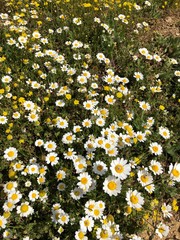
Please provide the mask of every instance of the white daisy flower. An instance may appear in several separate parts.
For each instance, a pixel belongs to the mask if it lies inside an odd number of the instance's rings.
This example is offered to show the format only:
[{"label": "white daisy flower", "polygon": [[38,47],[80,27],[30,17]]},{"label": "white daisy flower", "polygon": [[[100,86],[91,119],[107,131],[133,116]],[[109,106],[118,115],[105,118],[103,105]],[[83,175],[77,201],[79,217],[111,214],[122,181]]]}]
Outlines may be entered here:
[{"label": "white daisy flower", "polygon": [[97,174],[101,176],[104,175],[107,171],[108,169],[106,164],[102,161],[97,161],[93,163],[93,171],[96,175]]},{"label": "white daisy flower", "polygon": [[50,153],[46,156],[45,161],[49,164],[51,164],[53,166],[57,164],[59,159],[59,156],[58,158],[57,153],[53,152]]},{"label": "white daisy flower", "polygon": [[163,173],[163,169],[161,164],[157,161],[153,160],[151,160],[149,168],[154,174],[155,175],[159,175]]},{"label": "white daisy flower", "polygon": [[24,202],[23,204],[22,202],[20,206],[17,206],[17,213],[22,217],[28,217],[28,216],[33,214],[34,213],[34,209],[29,205],[29,202]]},{"label": "white daisy flower", "polygon": [[86,191],[89,189],[92,183],[92,179],[90,175],[86,172],[82,172],[84,173],[80,173],[80,174],[77,178],[79,181],[77,185],[82,189]]},{"label": "white daisy flower", "polygon": [[6,228],[7,221],[5,217],[4,216],[0,216],[0,229],[3,228],[3,229]]},{"label": "white daisy flower", "polygon": [[110,196],[117,196],[121,191],[121,184],[120,179],[117,178],[113,176],[109,176],[106,178],[105,179],[103,183],[103,188],[104,192],[108,194]]},{"label": "white daisy flower", "polygon": [[133,208],[137,209],[141,208],[144,203],[144,199],[141,195],[141,193],[140,193],[136,190],[134,190],[134,191],[130,189],[130,191],[129,189],[126,193],[126,200],[128,205]]},{"label": "white daisy flower", "polygon": [[177,163],[177,161],[174,165],[174,167],[172,163],[170,164],[168,173],[170,174],[170,178],[174,181],[180,182],[180,163]]},{"label": "white daisy flower", "polygon": [[55,151],[55,150],[57,146],[55,142],[53,141],[47,141],[44,145],[45,150],[48,152],[50,152]]},{"label": "white daisy flower", "polygon": [[94,226],[94,221],[92,217],[86,216],[84,217],[82,217],[79,223],[80,225],[80,229],[85,232],[87,231],[87,230],[91,232]]},{"label": "white daisy flower", "polygon": [[155,155],[161,155],[163,151],[162,146],[156,142],[152,142],[149,147],[150,152]]},{"label": "white daisy flower", "polygon": [[0,116],[0,124],[2,124],[2,125],[7,123],[8,120],[6,116]]},{"label": "white daisy flower", "polygon": [[34,202],[38,199],[39,195],[39,192],[37,190],[33,190],[29,192],[28,196],[30,201]]},{"label": "white daisy flower", "polygon": [[121,180],[123,180],[127,178],[127,177],[130,173],[131,169],[131,165],[129,164],[127,164],[127,160],[126,160],[122,158],[117,158],[117,159],[112,161],[110,166],[110,170],[111,170],[113,176],[117,177]]},{"label": "white daisy flower", "polygon": [[4,152],[4,157],[7,161],[11,161],[17,158],[18,154],[18,153],[17,149],[13,147],[11,147],[7,148]]},{"label": "white daisy flower", "polygon": [[166,225],[161,222],[157,227],[156,232],[155,230],[156,233],[160,238],[167,237],[167,236],[169,232],[169,226]]},{"label": "white daisy flower", "polygon": [[170,137],[170,131],[168,129],[163,127],[159,127],[159,134],[165,139],[169,139]]}]

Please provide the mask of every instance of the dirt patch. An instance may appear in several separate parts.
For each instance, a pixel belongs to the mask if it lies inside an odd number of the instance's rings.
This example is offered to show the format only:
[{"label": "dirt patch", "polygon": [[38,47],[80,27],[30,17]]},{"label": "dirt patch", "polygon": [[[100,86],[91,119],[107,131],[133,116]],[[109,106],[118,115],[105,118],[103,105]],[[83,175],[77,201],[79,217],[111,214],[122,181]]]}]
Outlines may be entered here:
[{"label": "dirt patch", "polygon": [[[180,240],[180,217],[178,216],[174,217],[173,217],[169,219],[170,220],[164,223],[169,226],[170,230],[168,236],[164,238],[160,238],[163,240]],[[160,239],[157,235],[153,235],[155,236],[151,238],[151,237],[147,231],[145,231],[138,235],[141,236],[143,240],[160,240]],[[153,231],[152,227],[150,225],[149,227],[150,231]]]},{"label": "dirt patch", "polygon": [[144,35],[141,37],[140,38],[141,41],[145,43],[148,42],[153,41],[154,38],[156,34],[166,37],[176,37],[174,38],[180,37],[180,9],[175,9],[177,10],[170,10],[164,13],[162,17],[157,19],[147,19],[147,21],[149,24],[149,31],[146,32],[146,35]]}]

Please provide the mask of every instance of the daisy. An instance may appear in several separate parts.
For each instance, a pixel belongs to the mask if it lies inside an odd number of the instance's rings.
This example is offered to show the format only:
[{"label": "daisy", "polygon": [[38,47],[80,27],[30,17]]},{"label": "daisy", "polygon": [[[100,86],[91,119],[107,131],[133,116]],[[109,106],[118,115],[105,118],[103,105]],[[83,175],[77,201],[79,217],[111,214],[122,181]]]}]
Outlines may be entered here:
[{"label": "daisy", "polygon": [[50,152],[55,151],[55,150],[57,146],[55,142],[53,141],[47,141],[44,145],[45,150],[48,152]]},{"label": "daisy", "polygon": [[167,237],[167,236],[169,232],[169,226],[166,225],[161,222],[157,227],[156,232],[155,230],[156,233],[160,238]]},{"label": "daisy", "polygon": [[102,161],[95,161],[97,162],[93,163],[93,171],[96,175],[97,174],[101,176],[104,175],[107,171],[108,169],[106,164]]},{"label": "daisy", "polygon": [[55,105],[59,107],[64,107],[65,106],[65,102],[62,100],[56,100]]},{"label": "daisy", "polygon": [[15,203],[13,201],[9,200],[5,201],[6,202],[2,205],[4,206],[2,207],[5,212],[11,212],[15,207]]},{"label": "daisy", "polygon": [[172,216],[172,214],[170,212],[172,211],[172,207],[168,204],[168,205],[165,203],[163,203],[161,207],[162,213],[163,213],[163,217],[166,218],[166,217],[171,218]]},{"label": "daisy", "polygon": [[33,190],[29,192],[28,196],[30,201],[34,202],[38,199],[39,195],[39,192],[37,190]]},{"label": "daisy", "polygon": [[105,98],[105,102],[110,105],[112,105],[116,102],[116,98],[115,100],[114,95],[106,95]]},{"label": "daisy", "polygon": [[180,182],[180,163],[177,163],[177,161],[174,165],[174,167],[172,163],[170,164],[168,173],[170,174],[170,178],[175,181]]},{"label": "daisy", "polygon": [[163,151],[162,147],[161,146],[161,145],[156,142],[154,142],[150,144],[149,149],[151,153],[157,155],[161,155]]},{"label": "daisy", "polygon": [[105,60],[105,55],[102,53],[98,53],[96,56],[97,58],[100,62]]},{"label": "daisy", "polygon": [[105,125],[105,121],[104,118],[100,118],[102,117],[96,119],[96,125],[102,127]]},{"label": "daisy", "polygon": [[85,211],[86,215],[91,216],[92,214],[92,212],[94,208],[96,203],[95,200],[90,200],[92,199],[88,200],[85,204]]},{"label": "daisy", "polygon": [[58,158],[57,153],[53,152],[50,153],[46,156],[45,161],[49,164],[51,164],[53,166],[57,164],[59,159],[59,156]]},{"label": "daisy", "polygon": [[137,81],[141,80],[145,79],[144,78],[143,74],[139,72],[135,72],[133,76],[134,76],[134,79],[135,77]]},{"label": "daisy", "polygon": [[7,76],[3,76],[1,80],[3,83],[9,83],[13,80],[12,79],[10,76],[6,75]]},{"label": "daisy", "polygon": [[88,238],[86,235],[85,237],[86,231],[79,230],[75,232],[75,239],[78,240],[88,240]]},{"label": "daisy", "polygon": [[31,101],[25,101],[23,104],[23,105],[25,109],[26,110],[30,110],[30,111],[34,110],[35,106],[35,104]]},{"label": "daisy", "polygon": [[72,190],[70,194],[71,196],[74,200],[78,200],[82,197],[84,192],[83,191],[81,188],[77,188],[76,186],[76,188]]},{"label": "daisy", "polygon": [[65,144],[69,144],[73,143],[73,142],[76,138],[76,136],[71,132],[67,132],[69,133],[64,134],[62,138],[62,142]]},{"label": "daisy", "polygon": [[11,201],[15,204],[20,201],[21,197],[22,199],[22,194],[18,191],[14,191],[10,193],[9,193],[8,197],[8,201]]},{"label": "daisy", "polygon": [[81,160],[76,159],[73,161],[76,172],[77,173],[85,172],[87,167],[86,159],[79,159]]},{"label": "daisy", "polygon": [[17,182],[15,181],[10,181],[5,184],[4,185],[3,189],[5,193],[7,193],[14,192],[17,187]]},{"label": "daisy", "polygon": [[108,227],[104,228],[97,228],[96,233],[96,235],[97,239],[104,240],[108,240],[112,239],[112,233],[110,228]]},{"label": "daisy", "polygon": [[39,172],[39,166],[36,164],[32,164],[28,166],[27,165],[28,171],[28,172],[30,175],[34,174],[38,174]]},{"label": "daisy", "polygon": [[139,170],[137,174],[138,175],[138,179],[136,179],[140,182],[142,186],[148,186],[146,185],[152,184],[153,180],[153,179],[151,175],[148,171],[144,170]]},{"label": "daisy", "polygon": [[110,167],[111,172],[113,176],[117,177],[121,180],[122,180],[126,179],[129,174],[130,174],[131,168],[130,164],[127,164],[127,160],[126,160],[122,158],[117,158],[117,159],[112,161]]},{"label": "daisy", "polygon": [[14,112],[12,116],[14,119],[19,119],[20,117],[20,113],[18,112]]},{"label": "daisy", "polygon": [[140,193],[136,190],[132,191],[131,189],[127,191],[126,194],[126,198],[127,204],[131,207],[136,209],[140,209],[144,203],[144,199],[141,195],[141,193]]},{"label": "daisy", "polygon": [[84,119],[82,123],[82,126],[86,128],[91,128],[92,124],[91,120],[89,119]]},{"label": "daisy", "polygon": [[67,152],[64,152],[63,154],[65,159],[69,159],[72,160],[76,158],[76,153],[73,148],[68,148]]},{"label": "daisy", "polygon": [[4,157],[7,161],[11,161],[17,158],[18,154],[18,153],[17,149],[13,147],[11,147],[7,148],[4,152]]},{"label": "daisy", "polygon": [[66,187],[66,185],[65,184],[61,182],[61,184],[60,182],[57,186],[57,190],[62,191],[64,191]]},{"label": "daisy", "polygon": [[69,220],[69,215],[62,210],[61,209],[58,221],[61,225],[68,224]]},{"label": "daisy", "polygon": [[29,113],[28,118],[29,123],[30,122],[34,122],[38,121],[39,117],[36,113],[37,112],[33,111]]},{"label": "daisy", "polygon": [[82,172],[84,173],[80,173],[80,174],[77,178],[79,181],[77,185],[82,189],[86,191],[88,190],[92,183],[92,179],[90,175],[86,172]]},{"label": "daisy", "polygon": [[156,54],[154,54],[153,57],[155,61],[160,62],[162,60],[160,56]]},{"label": "daisy", "polygon": [[7,221],[5,217],[4,216],[0,216],[0,229],[3,228],[3,229],[6,228]]},{"label": "daisy", "polygon": [[80,229],[85,232],[87,231],[87,230],[91,232],[93,227],[94,227],[94,221],[92,217],[86,216],[84,218],[83,216],[79,222],[80,226]]},{"label": "daisy", "polygon": [[91,216],[95,219],[100,219],[103,215],[103,213],[102,208],[101,210],[96,202],[94,209],[92,211]]},{"label": "daisy", "polygon": [[144,101],[140,101],[139,104],[140,108],[145,111],[147,111],[151,109],[151,108],[150,104]]},{"label": "daisy", "polygon": [[138,140],[140,142],[144,142],[146,139],[146,134],[141,132],[142,131],[138,131],[135,135],[135,136]]},{"label": "daisy", "polygon": [[159,134],[165,139],[169,139],[170,137],[170,132],[167,128],[159,127]]},{"label": "daisy", "polygon": [[86,110],[92,110],[95,106],[94,102],[90,100],[83,102],[83,105]]},{"label": "daisy", "polygon": [[17,206],[17,213],[20,214],[21,217],[28,217],[28,216],[33,214],[34,213],[34,209],[29,205],[29,202],[24,202],[23,204],[22,202],[20,206]]},{"label": "daisy", "polygon": [[87,77],[81,75],[77,77],[77,82],[81,84],[86,84],[87,82]]},{"label": "daisy", "polygon": [[149,54],[148,50],[145,48],[140,48],[139,51],[143,56],[145,56]]},{"label": "daisy", "polygon": [[57,123],[56,124],[57,128],[64,129],[68,127],[68,123],[67,120],[63,119],[64,118],[59,118],[58,120],[57,118]]},{"label": "daisy", "polygon": [[56,177],[58,181],[63,180],[66,176],[66,175],[65,171],[61,170],[60,170],[56,172]]},{"label": "daisy", "polygon": [[149,168],[154,174],[155,175],[159,175],[163,173],[163,169],[161,164],[157,161],[153,160],[151,160]]},{"label": "daisy", "polygon": [[106,178],[105,179],[103,183],[103,188],[104,192],[108,194],[110,196],[117,196],[121,191],[121,184],[120,179],[117,178],[113,176],[109,176]]},{"label": "daisy", "polygon": [[3,116],[0,116],[0,124],[2,124],[2,125],[7,123],[8,120],[7,117]]},{"label": "daisy", "polygon": [[44,145],[44,141],[41,139],[37,139],[35,142],[35,146],[40,147]]}]

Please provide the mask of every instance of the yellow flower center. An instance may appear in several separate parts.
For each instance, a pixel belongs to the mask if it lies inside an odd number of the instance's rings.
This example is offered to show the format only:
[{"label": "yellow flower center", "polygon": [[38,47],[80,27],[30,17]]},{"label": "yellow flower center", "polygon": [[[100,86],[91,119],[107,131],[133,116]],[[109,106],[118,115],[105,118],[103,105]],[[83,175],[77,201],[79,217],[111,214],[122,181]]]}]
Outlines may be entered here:
[{"label": "yellow flower center", "polygon": [[12,194],[11,198],[12,200],[16,200],[18,197],[19,196],[15,193],[13,194]]},{"label": "yellow flower center", "polygon": [[61,219],[64,223],[66,220],[66,216],[62,215],[64,216],[61,216]]},{"label": "yellow flower center", "polygon": [[153,171],[157,172],[159,169],[159,167],[157,165],[153,165],[152,167]]},{"label": "yellow flower center", "polygon": [[176,177],[179,177],[180,173],[177,169],[173,169],[171,173]]},{"label": "yellow flower center", "polygon": [[88,181],[86,177],[84,177],[81,179],[81,183],[85,185],[85,183],[86,185]]},{"label": "yellow flower center", "polygon": [[49,143],[47,147],[49,148],[53,148],[53,144],[50,143],[50,145]]},{"label": "yellow flower center", "polygon": [[115,167],[115,171],[118,173],[122,173],[124,171],[124,167],[120,164],[117,164]]},{"label": "yellow flower center", "polygon": [[158,229],[160,233],[164,233],[165,229],[161,227]]},{"label": "yellow flower center", "polygon": [[32,193],[32,198],[36,198],[37,194],[36,196],[36,193]]},{"label": "yellow flower center", "polygon": [[13,183],[8,183],[6,186],[7,189],[10,190],[13,188]]},{"label": "yellow flower center", "polygon": [[54,162],[55,160],[55,156],[50,156],[49,160],[51,161],[49,162]]},{"label": "yellow flower center", "polygon": [[108,184],[108,188],[111,190],[115,190],[117,188],[117,184],[113,181],[110,181]]},{"label": "yellow flower center", "polygon": [[68,136],[65,138],[69,141],[72,141],[72,136],[70,136],[72,135]]},{"label": "yellow flower center", "polygon": [[106,230],[102,230],[100,234],[100,237],[105,239],[109,237],[107,236],[109,236],[107,231]]},{"label": "yellow flower center", "polygon": [[3,223],[2,219],[1,221],[0,219],[0,227],[2,227]]},{"label": "yellow flower center", "polygon": [[7,157],[13,157],[15,155],[14,151],[9,151],[7,155],[9,156]]},{"label": "yellow flower center", "polygon": [[89,220],[85,220],[84,223],[84,224],[87,228],[90,224]]},{"label": "yellow flower center", "polygon": [[130,198],[130,200],[133,204],[137,204],[138,202],[138,197],[134,195],[133,194]]},{"label": "yellow flower center", "polygon": [[97,216],[100,214],[100,211],[97,209],[94,210],[94,215]]},{"label": "yellow flower center", "polygon": [[97,168],[98,171],[102,171],[103,170],[103,166],[102,165],[98,165]]},{"label": "yellow flower center", "polygon": [[21,164],[19,162],[17,165],[16,163],[16,168],[19,169],[21,168]]},{"label": "yellow flower center", "polygon": [[148,176],[144,175],[141,176],[141,181],[145,183],[148,181]]},{"label": "yellow flower center", "polygon": [[20,209],[21,209],[22,214],[23,213],[27,212],[29,208],[28,205],[24,204],[23,204]]},{"label": "yellow flower center", "polygon": [[80,231],[78,234],[78,237],[81,239],[85,238],[84,237],[84,233]]},{"label": "yellow flower center", "polygon": [[158,152],[158,147],[157,146],[153,146],[152,148],[154,152]]}]

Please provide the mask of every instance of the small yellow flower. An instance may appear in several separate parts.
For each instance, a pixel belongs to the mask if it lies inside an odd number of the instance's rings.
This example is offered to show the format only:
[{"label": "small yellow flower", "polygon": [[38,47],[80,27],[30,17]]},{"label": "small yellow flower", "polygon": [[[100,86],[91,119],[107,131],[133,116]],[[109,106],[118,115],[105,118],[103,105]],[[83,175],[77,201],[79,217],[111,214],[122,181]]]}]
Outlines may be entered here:
[{"label": "small yellow flower", "polygon": [[0,89],[0,94],[2,94],[6,91],[3,89],[4,88]]},{"label": "small yellow flower", "polygon": [[79,104],[79,100],[74,100],[74,105],[78,105]]},{"label": "small yellow flower", "polygon": [[123,94],[121,92],[117,92],[116,94],[117,98],[122,98]]},{"label": "small yellow flower", "polygon": [[44,101],[46,102],[49,101],[49,97],[44,97]]},{"label": "small yellow flower", "polygon": [[19,143],[22,144],[25,142],[24,139],[19,139]]},{"label": "small yellow flower", "polygon": [[162,104],[161,106],[160,104],[159,109],[163,111],[164,109],[165,111],[165,108]]},{"label": "small yellow flower", "polygon": [[12,140],[13,138],[14,137],[10,134],[7,136],[7,140]]},{"label": "small yellow flower", "polygon": [[16,173],[13,169],[9,169],[9,170],[8,174],[9,178],[14,178],[16,174]]},{"label": "small yellow flower", "polygon": [[72,98],[71,94],[67,94],[65,95],[66,99],[70,100]]}]

